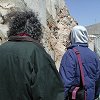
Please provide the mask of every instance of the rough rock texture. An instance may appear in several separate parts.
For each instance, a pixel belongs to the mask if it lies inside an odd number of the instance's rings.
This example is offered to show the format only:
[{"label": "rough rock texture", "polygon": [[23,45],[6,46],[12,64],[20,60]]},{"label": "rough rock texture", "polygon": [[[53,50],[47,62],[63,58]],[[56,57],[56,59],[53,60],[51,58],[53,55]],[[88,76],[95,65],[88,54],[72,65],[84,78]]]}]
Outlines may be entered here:
[{"label": "rough rock texture", "polygon": [[0,0],[0,39],[1,43],[2,43],[7,40],[7,36],[8,26],[7,20],[10,18],[7,18],[6,14],[10,12],[12,12],[16,10],[30,10],[30,9],[36,12],[36,13],[39,17],[39,19],[41,22],[43,26],[43,31],[44,33],[42,41],[44,46],[46,50],[51,56],[55,61],[58,70],[60,64],[61,58],[66,49],[66,47],[68,44],[69,43],[68,36],[71,28],[76,25],[76,22],[70,15],[67,8],[66,8],[64,0]]}]

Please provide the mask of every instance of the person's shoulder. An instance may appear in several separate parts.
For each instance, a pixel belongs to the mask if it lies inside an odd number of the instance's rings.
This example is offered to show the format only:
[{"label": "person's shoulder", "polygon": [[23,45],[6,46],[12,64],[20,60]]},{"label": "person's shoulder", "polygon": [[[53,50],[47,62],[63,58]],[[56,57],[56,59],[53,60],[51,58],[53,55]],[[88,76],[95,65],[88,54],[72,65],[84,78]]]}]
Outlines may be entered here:
[{"label": "person's shoulder", "polygon": [[69,56],[74,57],[75,54],[74,53],[73,49],[70,48],[66,50],[63,56]]},{"label": "person's shoulder", "polygon": [[97,60],[99,60],[99,57],[96,52],[92,50],[89,48],[87,49],[89,49],[89,53],[91,56],[92,57]]},{"label": "person's shoulder", "polygon": [[90,53],[92,54],[90,55],[97,56],[96,52],[92,50],[89,48],[88,48]]},{"label": "person's shoulder", "polygon": [[52,57],[46,52],[45,48],[42,44],[37,42],[33,42],[34,47],[33,47],[36,53],[37,52],[41,54],[41,55],[45,55],[49,57],[50,58]]}]

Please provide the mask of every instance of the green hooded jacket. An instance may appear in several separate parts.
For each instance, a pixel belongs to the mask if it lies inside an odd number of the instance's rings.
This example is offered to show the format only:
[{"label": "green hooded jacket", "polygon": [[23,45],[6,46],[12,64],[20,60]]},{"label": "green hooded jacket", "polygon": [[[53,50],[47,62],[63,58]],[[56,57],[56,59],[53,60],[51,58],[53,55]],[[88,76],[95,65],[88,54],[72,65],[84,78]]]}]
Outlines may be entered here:
[{"label": "green hooded jacket", "polygon": [[46,52],[43,47],[42,47],[38,44],[34,42],[26,41],[7,41],[7,42],[1,45],[0,48],[0,100],[64,100],[64,94],[63,85],[61,81],[57,70],[56,69],[54,62],[51,58]]}]

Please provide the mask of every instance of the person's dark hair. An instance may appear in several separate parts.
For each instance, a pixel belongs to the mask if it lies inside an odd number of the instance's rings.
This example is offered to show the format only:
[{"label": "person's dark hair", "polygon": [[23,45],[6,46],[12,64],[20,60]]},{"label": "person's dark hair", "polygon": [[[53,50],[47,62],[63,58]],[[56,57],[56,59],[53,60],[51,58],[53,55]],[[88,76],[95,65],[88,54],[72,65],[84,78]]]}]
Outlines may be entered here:
[{"label": "person's dark hair", "polygon": [[21,12],[17,11],[14,15],[13,17],[12,15],[11,21],[10,19],[9,26],[8,37],[13,36],[11,35],[16,35],[21,33],[24,32],[31,35],[32,38],[37,39],[39,38],[42,33],[41,23],[40,23],[38,19],[35,15],[35,13],[31,11],[27,11]]}]

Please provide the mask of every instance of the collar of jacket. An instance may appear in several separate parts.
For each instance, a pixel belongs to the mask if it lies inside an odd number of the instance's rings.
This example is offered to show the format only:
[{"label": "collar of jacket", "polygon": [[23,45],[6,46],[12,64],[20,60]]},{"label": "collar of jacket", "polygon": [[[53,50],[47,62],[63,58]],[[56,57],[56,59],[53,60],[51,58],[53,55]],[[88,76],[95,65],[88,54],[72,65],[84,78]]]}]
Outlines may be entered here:
[{"label": "collar of jacket", "polygon": [[73,44],[66,49],[71,49],[78,46],[84,47],[88,47],[88,43],[77,43]]},{"label": "collar of jacket", "polygon": [[10,36],[8,39],[8,41],[26,41],[33,42],[34,40],[34,39],[28,36]]},{"label": "collar of jacket", "polygon": [[42,44],[43,43],[41,43],[37,40],[35,40],[29,36],[10,36],[8,39],[8,41],[17,41],[15,42],[21,41],[25,42],[25,41],[29,42],[33,42],[37,45],[42,48],[44,48]]}]

